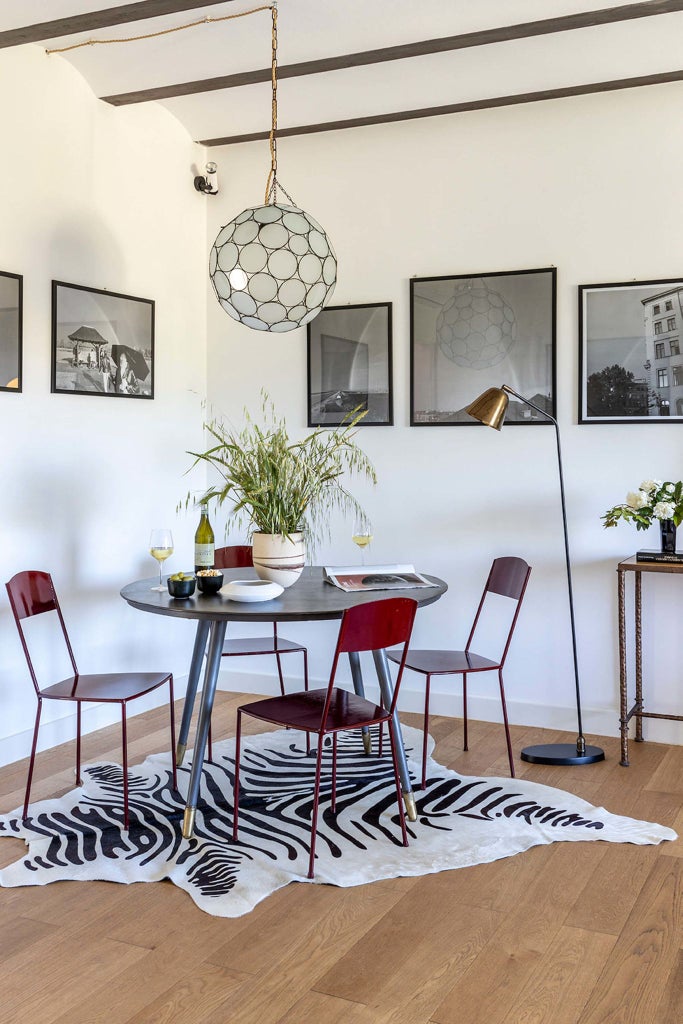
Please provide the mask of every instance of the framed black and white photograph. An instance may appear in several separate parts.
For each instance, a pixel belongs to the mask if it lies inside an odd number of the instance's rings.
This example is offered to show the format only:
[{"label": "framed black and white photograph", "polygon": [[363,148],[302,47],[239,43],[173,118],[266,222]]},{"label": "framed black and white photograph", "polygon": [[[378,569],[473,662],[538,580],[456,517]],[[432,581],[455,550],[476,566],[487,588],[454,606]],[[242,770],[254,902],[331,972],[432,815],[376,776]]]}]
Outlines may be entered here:
[{"label": "framed black and white photograph", "polygon": [[154,395],[154,340],[155,306],[152,300],[56,281],[52,282],[52,369],[51,392],[58,393],[151,399]]},{"label": "framed black and white photograph", "polygon": [[[465,410],[485,389],[506,384],[550,415],[555,417],[556,282],[555,267],[530,270],[411,279],[410,291],[411,331],[411,426],[481,426]],[[543,415],[511,397],[505,424],[549,424]]]},{"label": "framed black and white photograph", "polygon": [[7,272],[0,272],[0,391],[15,392],[22,392],[22,308],[23,280],[21,276]]},{"label": "framed black and white photograph", "polygon": [[671,422],[683,420],[683,358],[681,354],[681,324],[683,320],[683,281],[675,279],[579,286],[579,423]]},{"label": "framed black and white photograph", "polygon": [[308,426],[336,426],[343,422],[355,409],[367,410],[358,426],[379,426],[393,424],[392,361],[392,303],[375,303],[369,304],[326,307],[308,326]]}]

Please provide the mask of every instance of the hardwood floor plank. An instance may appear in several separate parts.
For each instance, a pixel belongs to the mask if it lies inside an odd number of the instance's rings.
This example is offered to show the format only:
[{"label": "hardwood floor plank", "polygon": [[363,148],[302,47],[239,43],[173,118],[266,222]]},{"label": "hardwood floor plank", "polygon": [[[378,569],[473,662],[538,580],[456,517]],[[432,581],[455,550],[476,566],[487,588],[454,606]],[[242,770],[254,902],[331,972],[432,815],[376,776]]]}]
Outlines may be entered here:
[{"label": "hardwood floor plank", "polygon": [[503,1024],[543,1024],[551,1018],[556,1024],[578,1024],[584,1005],[597,980],[616,941],[614,937],[567,927],[562,927],[533,972],[513,1005],[503,1019]]},{"label": "hardwood floor plank", "polygon": [[683,796],[683,748],[679,747],[667,748],[657,769],[651,776],[644,788],[648,790],[652,790],[679,794]]},{"label": "hardwood floor plank", "polygon": [[329,905],[326,915],[313,917],[301,934],[292,933],[287,944],[275,959],[266,964],[256,980],[244,986],[211,1014],[195,1018],[193,1024],[254,1024],[276,1024],[280,1017],[292,1007],[304,991],[315,986],[317,979],[326,973],[337,960],[395,904],[396,898],[391,886],[382,883],[346,889],[329,889]]},{"label": "hardwood floor plank", "polygon": [[421,1005],[414,1016],[427,1018],[452,985],[454,980],[466,970],[499,926],[503,915],[487,909],[469,906],[462,901],[457,882],[461,872],[448,872],[420,878],[418,883],[323,976],[314,984],[315,991],[373,1006],[384,1005],[397,1009],[411,1003],[417,991]]},{"label": "hardwood floor plank", "polygon": [[593,870],[597,850],[589,843],[579,851],[576,843],[558,843],[544,850],[541,869],[514,909],[505,916],[499,928],[463,977],[458,981],[431,1016],[437,1024],[460,1024],[464,1020],[484,1020],[489,1024],[501,1024],[511,1005],[515,1004],[525,985],[550,947]]},{"label": "hardwood floor plank", "polygon": [[600,978],[587,1003],[582,1018],[582,1024],[641,1024],[645,1021],[657,1021],[655,1014],[661,995],[678,960],[683,939],[683,861],[660,856],[656,861]]},{"label": "hardwood floor plank", "polygon": [[683,949],[681,949],[667,981],[663,994],[656,1011],[656,1019],[659,1024],[679,1024],[683,1016]]},{"label": "hardwood floor plank", "polygon": [[[617,844],[608,857],[602,856],[596,869],[567,918],[566,923],[575,927],[619,936],[655,863],[669,843],[658,845],[636,846],[629,844]],[[672,825],[678,805],[677,799],[669,794],[651,794],[649,807],[644,807],[638,795],[632,795],[631,805],[647,812],[650,819],[668,826]]]},{"label": "hardwood floor plank", "polygon": [[[323,1021],[327,1024],[378,1024],[378,1018],[375,1012],[364,1005],[333,997],[317,992],[308,992],[283,1015],[275,1024],[302,1024],[302,1022],[319,1022]],[[417,1018],[412,1024],[418,1024]]]},{"label": "hardwood floor plank", "polygon": [[178,981],[128,1019],[128,1024],[165,1024],[181,1020],[194,1021],[199,1016],[210,1012],[223,1002],[228,995],[249,980],[248,976],[209,964],[202,964],[193,974]]}]

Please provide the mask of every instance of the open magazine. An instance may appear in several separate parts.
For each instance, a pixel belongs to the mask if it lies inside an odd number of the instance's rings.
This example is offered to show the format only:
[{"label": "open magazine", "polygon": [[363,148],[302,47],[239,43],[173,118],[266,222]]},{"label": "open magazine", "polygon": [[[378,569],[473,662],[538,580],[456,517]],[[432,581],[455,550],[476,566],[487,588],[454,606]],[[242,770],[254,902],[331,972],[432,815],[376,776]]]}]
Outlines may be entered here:
[{"label": "open magazine", "polygon": [[346,592],[420,588],[435,586],[422,575],[416,572],[413,565],[403,564],[387,564],[389,565],[346,566],[323,567],[323,578],[328,582]]}]

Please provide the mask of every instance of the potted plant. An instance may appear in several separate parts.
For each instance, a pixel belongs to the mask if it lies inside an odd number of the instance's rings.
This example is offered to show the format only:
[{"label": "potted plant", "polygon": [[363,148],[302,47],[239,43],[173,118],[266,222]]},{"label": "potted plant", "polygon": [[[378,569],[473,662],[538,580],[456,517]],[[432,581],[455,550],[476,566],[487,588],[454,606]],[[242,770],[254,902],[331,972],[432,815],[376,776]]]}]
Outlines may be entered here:
[{"label": "potted plant", "polygon": [[615,526],[619,520],[633,522],[638,530],[644,530],[659,521],[661,537],[661,550],[665,553],[676,553],[676,529],[683,519],[683,481],[676,482],[656,480],[644,480],[637,491],[627,493],[625,502],[610,509],[602,516],[605,528]]},{"label": "potted plant", "polygon": [[189,452],[195,459],[194,466],[203,461],[216,471],[221,480],[206,491],[202,501],[215,500],[219,506],[229,502],[228,520],[247,528],[252,539],[254,566],[259,577],[288,586],[297,580],[304,566],[304,539],[311,551],[329,532],[329,518],[332,511],[363,516],[363,510],[344,484],[343,477],[355,475],[376,482],[375,472],[368,458],[355,442],[356,426],[363,414],[356,414],[349,421],[333,429],[318,428],[299,441],[291,439],[284,420],[277,417],[271,400],[263,394],[262,425],[253,420],[245,409],[245,425],[239,429],[228,426],[220,419],[211,419],[204,427],[215,443],[204,452]]}]

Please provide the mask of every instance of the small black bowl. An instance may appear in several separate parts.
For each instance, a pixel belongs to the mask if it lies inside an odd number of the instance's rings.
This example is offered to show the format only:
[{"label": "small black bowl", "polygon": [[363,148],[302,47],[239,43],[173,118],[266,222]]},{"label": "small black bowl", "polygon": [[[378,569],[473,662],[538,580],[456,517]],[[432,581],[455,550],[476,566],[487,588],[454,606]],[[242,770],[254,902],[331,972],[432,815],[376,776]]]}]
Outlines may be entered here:
[{"label": "small black bowl", "polygon": [[224,578],[222,572],[217,575],[203,576],[199,571],[196,577],[199,591],[205,594],[215,594],[223,587]]},{"label": "small black bowl", "polygon": [[190,597],[194,594],[196,584],[194,576],[180,580],[168,579],[167,584],[169,593],[173,598],[180,599],[186,599]]}]

